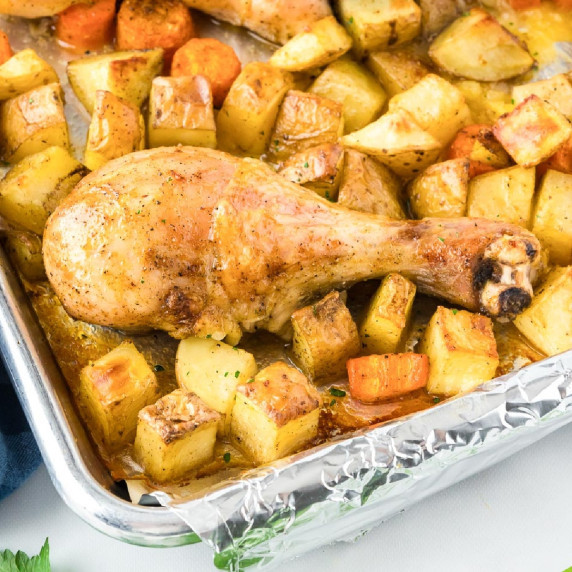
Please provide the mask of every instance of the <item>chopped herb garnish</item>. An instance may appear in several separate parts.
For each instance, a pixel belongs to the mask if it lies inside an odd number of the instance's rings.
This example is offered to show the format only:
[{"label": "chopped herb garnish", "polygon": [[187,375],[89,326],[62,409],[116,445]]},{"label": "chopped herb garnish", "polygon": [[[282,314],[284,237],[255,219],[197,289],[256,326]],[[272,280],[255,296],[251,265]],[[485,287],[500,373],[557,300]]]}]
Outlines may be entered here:
[{"label": "chopped herb garnish", "polygon": [[224,377],[227,377],[229,374],[228,370],[226,373],[225,371]]},{"label": "chopped herb garnish", "polygon": [[346,396],[346,392],[343,390],[336,388],[332,387],[329,391],[332,396],[338,397],[342,397]]},{"label": "chopped herb garnish", "polygon": [[165,369],[162,365],[158,364],[156,364],[155,366],[154,364],[153,370],[156,372],[161,372],[165,371]]},{"label": "chopped herb garnish", "polygon": [[354,23],[354,19],[352,15],[348,20],[349,25],[350,24],[353,24]]},{"label": "chopped herb garnish", "polygon": [[457,315],[458,311],[457,309],[452,309],[452,311],[453,315]]},{"label": "chopped herb garnish", "polygon": [[223,459],[225,463],[229,463],[231,459],[231,454],[229,452],[225,452],[223,456]]},{"label": "chopped herb garnish", "polygon": [[438,403],[442,400],[438,397],[436,396],[434,398],[433,396],[433,401],[434,403]]},{"label": "chopped herb garnish", "polygon": [[232,348],[234,351],[238,351],[240,349],[236,346],[232,346],[234,347]]},{"label": "chopped herb garnish", "polygon": [[254,378],[250,378],[247,382],[247,384],[253,383],[255,381]]},{"label": "chopped herb garnish", "polygon": [[306,170],[309,166],[308,162],[306,161],[304,164],[304,168],[306,168]]},{"label": "chopped herb garnish", "polygon": [[210,339],[212,338],[212,334],[207,334],[206,337],[206,339]]},{"label": "chopped herb garnish", "polygon": [[438,240],[444,243],[445,241],[446,240],[442,237],[438,237]]},{"label": "chopped herb garnish", "polygon": [[143,284],[145,283],[145,280],[142,278],[141,277],[140,283]]},{"label": "chopped herb garnish", "polygon": [[330,407],[334,406],[336,404],[336,400],[334,399],[333,398],[330,402]]},{"label": "chopped herb garnish", "polygon": [[140,209],[136,211],[136,213],[137,215],[141,213],[141,209]]},{"label": "chopped herb garnish", "polygon": [[162,223],[166,223],[166,219],[162,219],[161,221]]},{"label": "chopped herb garnish", "polygon": [[240,376],[240,372],[238,369],[234,374],[235,378],[238,378]]},{"label": "chopped herb garnish", "polygon": [[315,305],[312,306],[312,311],[314,316],[317,316],[317,306]]}]

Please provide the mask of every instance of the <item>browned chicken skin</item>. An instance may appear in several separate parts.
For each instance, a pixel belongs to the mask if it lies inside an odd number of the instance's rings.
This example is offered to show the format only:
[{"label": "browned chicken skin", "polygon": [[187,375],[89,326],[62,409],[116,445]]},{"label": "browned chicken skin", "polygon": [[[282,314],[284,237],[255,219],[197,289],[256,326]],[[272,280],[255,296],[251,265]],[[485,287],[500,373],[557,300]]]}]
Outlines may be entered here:
[{"label": "browned chicken skin", "polygon": [[113,161],[84,179],[49,219],[44,236],[44,252],[47,275],[69,314],[89,322],[129,330],[153,328],[166,330],[177,338],[192,335],[239,338],[241,332],[262,328],[280,333],[288,322],[292,312],[323,292],[396,271],[414,280],[421,291],[466,307],[496,315],[519,313],[531,301],[531,284],[541,267],[540,245],[534,235],[518,226],[479,219],[426,219],[418,221],[394,221],[342,208],[295,184],[286,181],[260,161],[233,157],[217,151],[179,146],[138,152]]}]

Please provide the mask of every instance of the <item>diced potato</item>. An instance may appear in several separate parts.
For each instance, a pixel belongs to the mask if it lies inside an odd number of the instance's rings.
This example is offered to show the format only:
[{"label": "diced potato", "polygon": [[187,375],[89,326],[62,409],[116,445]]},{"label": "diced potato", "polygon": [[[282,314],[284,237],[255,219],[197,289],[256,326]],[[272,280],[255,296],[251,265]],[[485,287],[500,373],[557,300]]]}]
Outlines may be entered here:
[{"label": "diced potato", "polygon": [[216,130],[213,107],[213,100],[210,85],[207,79],[201,76],[183,76],[181,77],[158,77],[153,80],[150,97],[149,110],[148,138],[150,147],[171,146],[179,144],[212,148],[216,148]]},{"label": "diced potato", "polygon": [[345,158],[338,196],[338,204],[354,210],[385,216],[392,219],[406,219],[405,214],[398,198],[401,190],[401,183],[394,173],[384,165],[369,156],[349,148],[345,153]]},{"label": "diced potato", "polygon": [[188,338],[181,341],[178,348],[175,366],[176,378],[180,387],[196,394],[211,408],[221,414],[218,430],[219,436],[227,436],[230,428],[230,415],[234,404],[237,385],[246,383],[256,375],[257,366],[253,355],[243,350],[213,339],[197,338]]},{"label": "diced potato", "polygon": [[399,50],[390,52],[382,51],[373,52],[369,55],[366,61],[367,66],[386,90],[387,94],[391,97],[411,88],[425,76],[430,72],[422,63],[409,52]]},{"label": "diced potato", "polygon": [[508,79],[528,71],[534,65],[534,60],[522,43],[487,12],[479,8],[474,8],[469,13],[458,18],[435,39],[429,49],[429,55],[438,66],[455,76],[482,81],[499,81]]},{"label": "diced potato", "polygon": [[463,95],[454,85],[434,74],[427,74],[411,88],[393,97],[389,103],[389,112],[394,112],[400,109],[409,112],[418,125],[443,145],[447,145],[460,129],[471,122],[471,114]]},{"label": "diced potato", "polygon": [[357,328],[348,309],[336,290],[315,304],[298,310],[292,314],[293,337],[292,349],[297,362],[308,377],[315,381],[319,381],[326,377],[342,376],[346,370],[346,361],[359,353],[361,347]]},{"label": "diced potato", "polygon": [[69,141],[68,128],[64,112],[63,101],[63,92],[59,84],[50,84],[32,90],[16,97],[2,102],[0,109],[0,132],[2,136],[2,149],[5,160],[9,162],[15,163],[27,156],[39,152],[52,146],[69,148]]},{"label": "diced potato", "polygon": [[324,66],[332,62],[352,48],[352,40],[343,27],[337,21],[334,16],[329,16],[311,24],[302,32],[291,39],[283,46],[277,49],[268,62],[275,67],[292,72],[304,71]]},{"label": "diced potato", "polygon": [[467,204],[467,217],[482,217],[495,220],[501,220],[528,228],[530,221],[532,206],[532,200],[535,188],[535,169],[521,167],[517,165],[506,169],[498,170],[480,175],[472,179],[469,184],[469,194]]},{"label": "diced potato", "polygon": [[391,273],[384,278],[369,304],[365,318],[360,327],[359,331],[362,344],[368,353],[379,354],[392,354],[401,350],[410,324],[411,312],[416,291],[416,287],[411,281],[396,273]]},{"label": "diced potato", "polygon": [[145,140],[145,128],[143,119],[139,108],[108,91],[98,90],[96,94],[95,106],[88,132],[84,156],[84,163],[90,170],[95,170],[111,160],[144,148]]},{"label": "diced potato", "polygon": [[343,118],[343,107],[340,103],[313,94],[292,90],[287,93],[282,104],[270,139],[268,151],[268,159],[272,162],[279,162],[284,161],[293,154],[325,143],[336,143],[343,132],[344,127]]},{"label": "diced potato", "polygon": [[294,154],[284,163],[280,167],[278,171],[284,178],[310,189],[330,200],[335,200],[338,193],[344,159],[344,151],[342,146],[338,144],[327,143]]},{"label": "diced potato", "polygon": [[219,414],[211,409],[195,394],[178,389],[158,400],[155,404],[145,407],[139,414],[134,449],[134,456],[143,466],[146,474],[157,482],[163,483],[180,479],[192,470],[199,468],[213,458]]},{"label": "diced potato", "polygon": [[240,74],[233,84],[216,119],[218,144],[221,149],[231,152],[238,152],[254,157],[258,157],[263,154],[268,146],[272,130],[281,104],[286,94],[294,85],[293,75],[276,68],[267,63],[253,62],[244,66]]},{"label": "diced potato", "polygon": [[18,52],[0,66],[0,100],[9,99],[30,91],[35,88],[52,83],[57,83],[59,80],[55,70],[46,62],[32,49],[25,49]]},{"label": "diced potato", "polygon": [[534,349],[530,343],[519,331],[512,322],[494,322],[494,333],[497,344],[497,349],[499,356],[499,366],[496,373],[497,376],[504,375],[512,371],[515,371],[542,359],[547,356]]},{"label": "diced potato", "polygon": [[462,310],[452,310],[440,306],[431,319],[418,348],[419,353],[428,354],[430,363],[429,380],[426,387],[430,393],[450,396],[471,390],[494,377],[499,361],[491,320],[487,317]]},{"label": "diced potato", "polygon": [[277,362],[258,372],[253,382],[238,386],[236,400],[232,414],[231,432],[233,442],[258,463],[267,463],[295,452],[317,435],[321,401],[319,393],[298,370],[282,362]]},{"label": "diced potato", "polygon": [[339,17],[353,39],[355,53],[361,58],[372,51],[389,48],[405,43],[419,35],[421,23],[421,12],[414,0],[335,0]]},{"label": "diced potato", "polygon": [[83,165],[70,155],[68,151],[60,147],[51,147],[43,151],[27,157],[14,166],[0,183],[0,214],[10,220],[41,236],[47,219],[61,201],[73,188],[87,172]]},{"label": "diced potato", "polygon": [[572,120],[572,85],[566,74],[557,74],[548,79],[522,85],[514,86],[512,92],[514,101],[517,105],[526,99],[531,95],[535,95],[544,101],[549,103],[570,120]]},{"label": "diced potato", "polygon": [[399,108],[394,112],[385,114],[381,118],[360,130],[342,138],[342,143],[346,146],[373,156],[386,165],[396,173],[406,179],[412,178],[436,160],[442,148],[441,144],[435,138],[420,127],[409,113]]},{"label": "diced potato", "polygon": [[545,281],[537,290],[530,306],[514,319],[514,325],[540,350],[550,356],[572,349],[572,266],[554,268],[548,275]]},{"label": "diced potato", "polygon": [[386,99],[385,92],[372,75],[361,65],[349,59],[343,58],[329,65],[317,78],[308,91],[343,104],[344,132],[348,133],[360,129],[375,120],[380,114]]},{"label": "diced potato", "polygon": [[70,61],[67,67],[67,72],[71,87],[88,112],[92,115],[95,105],[97,89],[108,91],[138,107],[146,100],[150,92],[152,79],[159,74],[163,66],[163,51],[160,47],[152,50],[142,51],[138,50],[117,52],[99,55],[91,55]]},{"label": "diced potato", "polygon": [[429,167],[415,179],[411,183],[407,189],[411,210],[417,218],[432,217],[461,217],[465,215],[467,197],[469,186],[469,161],[466,157],[437,163]]},{"label": "diced potato", "polygon": [[46,277],[42,253],[42,242],[39,236],[29,233],[16,233],[18,234],[9,235],[6,244],[8,254],[13,263],[26,280],[33,281],[45,280]]},{"label": "diced potato", "polygon": [[467,80],[460,80],[455,82],[455,86],[463,93],[467,104],[470,110],[475,123],[492,125],[502,115],[511,111],[514,107],[510,91],[493,88],[488,84]]},{"label": "diced potato", "polygon": [[540,187],[532,220],[532,231],[542,242],[549,252],[551,262],[560,265],[572,265],[572,174],[566,174],[551,170],[545,174]]},{"label": "diced potato", "polygon": [[158,396],[158,387],[156,377],[143,356],[131,342],[124,342],[110,352],[81,370],[78,394],[78,401],[92,433],[110,450],[116,450],[134,441],[138,414],[143,407],[155,402]]},{"label": "diced potato", "polygon": [[419,3],[422,14],[422,31],[425,37],[441,32],[443,28],[453,22],[459,14],[459,2],[456,0],[420,0]]},{"label": "diced potato", "polygon": [[552,155],[572,136],[572,125],[558,110],[535,95],[531,95],[518,105],[510,113],[499,118],[493,127],[494,134],[514,160],[523,167],[530,167],[538,164]]}]

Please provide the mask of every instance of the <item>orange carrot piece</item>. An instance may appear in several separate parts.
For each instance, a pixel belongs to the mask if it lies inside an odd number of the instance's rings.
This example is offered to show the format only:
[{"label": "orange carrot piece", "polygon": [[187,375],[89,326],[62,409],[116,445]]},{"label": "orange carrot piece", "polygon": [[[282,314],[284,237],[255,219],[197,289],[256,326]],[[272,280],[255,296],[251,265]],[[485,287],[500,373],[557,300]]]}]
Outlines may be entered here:
[{"label": "orange carrot piece", "polygon": [[160,48],[164,48],[164,60],[169,66],[175,51],[195,35],[193,21],[188,7],[180,0],[124,0],[118,13],[116,35],[116,47],[121,50]]},{"label": "orange carrot piece", "polygon": [[81,3],[72,5],[58,15],[56,25],[56,35],[58,39],[64,46],[77,51],[92,50],[101,48],[112,40],[114,28],[113,24],[115,16],[115,0],[95,0],[91,2]]},{"label": "orange carrot piece", "polygon": [[0,65],[4,63],[13,56],[13,51],[10,44],[8,36],[2,31],[0,31]]},{"label": "orange carrot piece", "polygon": [[516,10],[522,10],[541,6],[541,0],[509,0],[509,3],[512,8]]},{"label": "orange carrot piece", "polygon": [[220,108],[234,81],[241,71],[241,64],[233,48],[215,39],[209,38],[194,38],[178,49],[173,58],[171,76],[183,76],[202,75],[210,81],[213,97],[213,105]]},{"label": "orange carrot piece", "polygon": [[557,7],[567,10],[572,10],[572,0],[555,0],[555,3]]},{"label": "orange carrot piece", "polygon": [[557,152],[548,159],[537,166],[537,177],[541,177],[549,169],[556,170],[568,174],[572,174],[572,137],[561,146]]},{"label": "orange carrot piece", "polygon": [[401,353],[399,354],[371,355],[348,360],[347,364],[350,392],[353,397],[365,403],[369,403],[399,396],[424,387],[427,383],[429,372],[429,360],[427,354]]}]

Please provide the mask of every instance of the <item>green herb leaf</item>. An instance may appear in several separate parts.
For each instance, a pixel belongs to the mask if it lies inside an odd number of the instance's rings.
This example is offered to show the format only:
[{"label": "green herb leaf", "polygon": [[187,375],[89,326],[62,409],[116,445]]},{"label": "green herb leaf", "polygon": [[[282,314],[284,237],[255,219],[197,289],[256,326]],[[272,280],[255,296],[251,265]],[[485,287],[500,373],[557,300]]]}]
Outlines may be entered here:
[{"label": "green herb leaf", "polygon": [[254,378],[250,378],[247,382],[247,384],[253,383],[255,381]]},{"label": "green herb leaf", "polygon": [[438,403],[442,400],[438,397],[436,396],[434,398],[433,396],[433,401],[434,403]]},{"label": "green herb leaf", "polygon": [[238,369],[234,374],[235,378],[238,378],[240,376],[240,372]]},{"label": "green herb leaf", "polygon": [[445,241],[446,240],[442,237],[438,237],[438,240],[444,243]]},{"label": "green herb leaf", "polygon": [[334,406],[336,404],[336,400],[334,399],[333,398],[330,402],[330,407]]},{"label": "green herb leaf", "polygon": [[24,552],[19,551],[14,555],[10,550],[0,551],[0,572],[50,572],[51,569],[49,559],[49,545],[47,538],[39,554],[30,558]]},{"label": "green herb leaf", "polygon": [[346,396],[346,392],[343,390],[336,388],[330,388],[329,393],[333,396],[338,397],[342,397]]},{"label": "green herb leaf", "polygon": [[231,459],[231,454],[229,452],[225,452],[223,456],[223,459],[225,463],[229,463]]},{"label": "green herb leaf", "polygon": [[457,309],[452,309],[452,311],[453,315],[457,315],[458,311]]},{"label": "green herb leaf", "polygon": [[304,164],[304,168],[306,168],[306,170],[309,166],[308,162],[305,162]]},{"label": "green herb leaf", "polygon": [[158,364],[156,364],[155,366],[154,364],[153,370],[156,372],[161,372],[165,371],[165,369],[162,365]]}]

